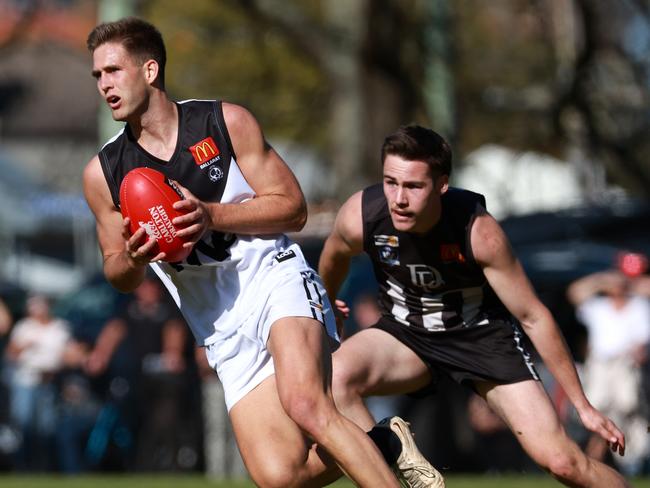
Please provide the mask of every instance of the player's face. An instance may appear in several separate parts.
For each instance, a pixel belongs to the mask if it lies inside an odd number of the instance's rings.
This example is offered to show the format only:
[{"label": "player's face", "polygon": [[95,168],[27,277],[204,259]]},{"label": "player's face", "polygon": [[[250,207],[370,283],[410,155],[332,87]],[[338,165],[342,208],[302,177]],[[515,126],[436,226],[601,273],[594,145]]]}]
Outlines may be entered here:
[{"label": "player's face", "polygon": [[96,78],[98,90],[111,110],[114,119],[120,121],[128,121],[130,117],[139,114],[141,109],[145,104],[149,87],[146,79],[144,66],[133,59],[121,43],[110,42],[99,45],[93,54],[93,69],[92,74]]},{"label": "player's face", "polygon": [[448,189],[448,178],[445,174],[433,179],[429,165],[421,161],[409,161],[395,155],[388,155],[384,161],[383,172],[383,186],[393,224],[396,229],[403,232],[424,233],[430,230],[439,220],[441,211],[441,195]]}]

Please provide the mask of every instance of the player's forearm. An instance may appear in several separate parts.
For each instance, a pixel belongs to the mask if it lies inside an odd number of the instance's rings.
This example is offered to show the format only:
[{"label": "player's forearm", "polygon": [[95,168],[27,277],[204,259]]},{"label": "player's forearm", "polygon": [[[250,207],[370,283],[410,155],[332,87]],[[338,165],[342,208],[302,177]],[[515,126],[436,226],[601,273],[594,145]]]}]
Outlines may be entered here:
[{"label": "player's forearm", "polygon": [[576,409],[580,410],[589,404],[584,392],[568,347],[559,329],[553,320],[526,331],[536,349],[550,372],[563,389]]},{"label": "player's forearm", "polygon": [[351,259],[349,256],[344,255],[330,251],[326,243],[320,258],[319,263],[318,272],[321,278],[331,300],[335,300],[344,281],[348,273]]},{"label": "player's forearm", "polygon": [[304,199],[294,199],[279,195],[262,195],[242,203],[225,204],[217,203],[211,203],[207,206],[212,224],[211,229],[221,232],[250,235],[263,234],[273,234],[300,231],[304,226],[307,219],[307,208]]},{"label": "player's forearm", "polygon": [[126,251],[105,256],[104,261],[104,273],[107,280],[114,288],[123,293],[128,293],[133,291],[141,284],[144,279],[146,271],[146,265],[137,264],[127,256]]}]

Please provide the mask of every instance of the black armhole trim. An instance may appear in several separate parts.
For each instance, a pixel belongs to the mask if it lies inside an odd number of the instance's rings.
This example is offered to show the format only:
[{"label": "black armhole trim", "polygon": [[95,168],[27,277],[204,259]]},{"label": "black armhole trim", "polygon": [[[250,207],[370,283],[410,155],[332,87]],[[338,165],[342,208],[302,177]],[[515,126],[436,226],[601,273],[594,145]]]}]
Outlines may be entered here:
[{"label": "black armhole trim", "polygon": [[[391,218],[387,212],[387,203],[383,191],[383,184],[374,184],[362,190],[362,219],[363,229],[364,249],[371,249],[375,242],[370,242],[371,236],[375,229],[386,217]],[[373,232],[368,232],[372,229]]]},{"label": "black armhole trim", "polygon": [[466,255],[469,260],[478,266],[478,263],[477,263],[473,253],[471,241],[471,232],[475,221],[478,216],[485,215],[488,213],[485,207],[484,200],[476,202],[474,211],[471,215],[466,228],[466,237],[465,235],[466,243]]},{"label": "black armhole trim", "polygon": [[[231,156],[236,162],[237,158],[235,152],[233,148],[225,120],[223,114],[222,101],[218,100],[213,103],[213,110],[217,127],[220,133],[226,142]],[[229,161],[226,163],[230,163]]]},{"label": "black armhole trim", "polygon": [[110,170],[109,163],[104,154],[103,150],[98,153],[98,158],[99,158],[101,167],[110,190],[112,199],[114,204],[117,209],[120,209],[119,194],[119,189]]}]

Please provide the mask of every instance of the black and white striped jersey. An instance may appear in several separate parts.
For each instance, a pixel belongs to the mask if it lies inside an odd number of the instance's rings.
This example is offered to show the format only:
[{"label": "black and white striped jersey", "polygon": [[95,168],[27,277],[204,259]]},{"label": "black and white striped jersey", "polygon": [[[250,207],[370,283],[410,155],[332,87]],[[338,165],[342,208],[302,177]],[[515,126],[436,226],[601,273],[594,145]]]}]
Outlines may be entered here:
[{"label": "black and white striped jersey", "polygon": [[485,210],[485,200],[482,195],[461,189],[451,188],[442,196],[442,211],[440,220],[427,234],[419,234],[400,232],[393,226],[382,185],[378,184],[365,189],[362,198],[362,209],[364,232],[364,249],[371,259],[379,287],[379,302],[383,316],[394,320],[401,324],[436,331],[487,324],[490,319],[511,317],[488,283],[480,267],[473,258],[470,242],[470,230],[476,216]]}]

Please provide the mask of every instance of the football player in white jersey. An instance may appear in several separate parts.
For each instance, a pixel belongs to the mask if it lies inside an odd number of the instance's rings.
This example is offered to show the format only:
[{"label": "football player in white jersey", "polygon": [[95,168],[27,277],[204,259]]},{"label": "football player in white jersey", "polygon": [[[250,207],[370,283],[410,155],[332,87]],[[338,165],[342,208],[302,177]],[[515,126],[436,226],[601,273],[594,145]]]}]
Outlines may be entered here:
[{"label": "football player in white jersey", "polygon": [[[156,270],[170,290],[198,340],[210,350],[209,357],[230,396],[229,412],[243,460],[257,485],[270,487],[323,486],[342,474],[331,469],[332,459],[359,487],[399,487],[399,482],[368,435],[336,410],[330,389],[331,367],[329,336],[336,336],[332,312],[320,281],[308,268],[298,247],[281,234],[301,229],[306,220],[306,206],[300,187],[285,163],[266,142],[255,118],[241,106],[223,103],[222,118],[232,146],[232,161],[225,161],[232,175],[240,177],[241,194],[211,201],[194,196],[204,183],[194,187],[187,180],[177,180],[187,198],[174,206],[187,213],[172,222],[184,228],[178,232],[197,248],[210,232],[230,236],[228,257],[220,261],[205,254],[193,263],[160,263]],[[84,194],[96,218],[98,238],[103,255],[105,276],[118,291],[131,292],[144,280],[146,266],[164,259],[166,255],[155,252],[155,240],[147,241],[144,228],[130,235],[128,218],[122,219],[115,196],[125,165],[155,165],[172,178],[179,167],[197,169],[184,139],[187,110],[204,106],[178,104],[168,98],[164,84],[165,51],[161,35],[154,26],[134,17],[97,26],[89,35],[88,47],[93,56],[93,72],[99,93],[109,107],[115,120],[125,122],[125,129],[92,158],[84,170]],[[247,272],[249,263],[258,268],[238,292],[246,298],[241,303],[230,293],[237,316],[233,317],[227,304],[218,303],[218,287],[234,283]],[[221,331],[221,315],[228,316],[228,331]],[[120,156],[134,150],[142,162]],[[214,297],[201,283],[213,283]],[[254,301],[247,286],[254,287],[259,299]],[[211,274],[220,278],[212,281],[204,277]],[[230,327],[239,320],[241,328]]]}]

